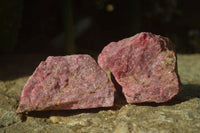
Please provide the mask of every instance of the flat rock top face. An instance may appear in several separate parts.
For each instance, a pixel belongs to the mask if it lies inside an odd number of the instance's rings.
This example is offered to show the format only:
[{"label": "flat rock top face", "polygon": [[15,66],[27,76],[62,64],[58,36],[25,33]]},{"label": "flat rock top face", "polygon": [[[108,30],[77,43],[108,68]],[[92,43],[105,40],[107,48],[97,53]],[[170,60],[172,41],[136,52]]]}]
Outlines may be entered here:
[{"label": "flat rock top face", "polygon": [[37,110],[48,110],[50,109],[55,110],[76,109],[80,109],[100,107],[108,107],[113,105],[114,99],[114,87],[112,83],[108,78],[106,74],[97,64],[93,58],[88,55],[72,55],[70,56],[59,56],[55,57],[51,56],[46,59],[46,61],[42,61],[33,74],[28,80],[22,92],[20,104],[18,108],[18,112],[30,111]]},{"label": "flat rock top face", "polygon": [[[43,56],[39,55],[8,56],[0,57],[0,62],[7,60],[7,63],[0,65],[1,75],[3,71],[5,78],[0,78],[0,132],[10,133],[17,132],[22,133],[26,132],[31,133],[41,132],[56,133],[54,132],[63,133],[90,133],[94,132],[111,133],[117,133],[121,132],[130,133],[134,132],[137,133],[143,133],[147,132],[158,133],[199,133],[200,125],[199,121],[200,117],[200,54],[184,55],[178,54],[178,68],[181,80],[184,85],[184,90],[181,92],[171,100],[166,103],[162,103],[158,104],[154,103],[134,104],[127,104],[125,100],[120,96],[113,107],[109,108],[102,108],[82,110],[66,110],[30,112],[27,115],[17,114],[16,111],[20,98],[22,89],[28,78],[28,75],[24,76],[24,73],[30,74],[34,71],[33,65],[37,66]],[[11,72],[15,78],[6,78],[7,76],[11,76]],[[33,69],[27,73],[27,68]],[[16,59],[21,63],[15,63]],[[34,60],[35,64],[31,64]],[[20,67],[20,70],[16,72]]]},{"label": "flat rock top face", "polygon": [[98,58],[98,63],[103,69],[107,71],[111,71],[119,84],[123,87],[123,93],[124,93],[128,103],[152,102],[165,102],[170,99],[180,91],[180,83],[176,71],[176,58],[173,46],[169,39],[150,33],[142,32],[132,37],[124,39],[118,42],[113,42],[107,45],[102,51]]}]

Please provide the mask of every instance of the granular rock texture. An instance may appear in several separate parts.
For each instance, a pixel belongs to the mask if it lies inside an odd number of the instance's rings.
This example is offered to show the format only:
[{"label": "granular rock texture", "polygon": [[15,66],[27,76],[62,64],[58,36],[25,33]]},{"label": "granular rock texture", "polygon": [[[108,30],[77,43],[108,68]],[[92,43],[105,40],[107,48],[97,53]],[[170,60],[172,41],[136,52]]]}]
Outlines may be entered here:
[{"label": "granular rock texture", "polygon": [[123,97],[118,97],[115,102],[115,106],[108,108],[100,108],[77,110],[60,110],[36,111],[20,114],[16,113],[17,106],[18,106],[22,89],[29,76],[34,71],[33,66],[37,66],[43,56],[39,55],[30,55],[0,56],[0,62],[6,63],[0,65],[0,133],[58,133],[124,133],[199,133],[200,129],[200,59],[200,54],[193,54],[189,55],[178,55],[178,67],[181,80],[184,85],[184,90],[181,92],[171,100],[165,103],[151,103],[131,104],[127,104]]},{"label": "granular rock texture", "polygon": [[113,106],[114,98],[114,93],[115,89],[112,83],[107,76],[107,75],[97,64],[93,58],[88,55],[73,55],[69,56],[65,56],[61,57],[62,56],[55,57],[51,56],[46,59],[46,61],[42,61],[33,74],[28,80],[24,87],[21,96],[21,100],[17,112],[21,113],[22,112],[32,111],[37,110],[56,110],[79,109],[84,109],[100,107],[106,107]]},{"label": "granular rock texture", "polygon": [[123,90],[122,90],[125,96],[128,103],[154,102],[158,103],[165,102],[169,100],[177,94],[182,89],[177,72],[176,57],[174,49],[174,46],[171,41],[167,38],[157,35],[151,33],[143,32],[132,37],[124,39],[118,42],[113,42],[107,45],[102,51],[98,58],[98,63],[104,70],[112,72],[114,76],[118,83],[122,86]]}]

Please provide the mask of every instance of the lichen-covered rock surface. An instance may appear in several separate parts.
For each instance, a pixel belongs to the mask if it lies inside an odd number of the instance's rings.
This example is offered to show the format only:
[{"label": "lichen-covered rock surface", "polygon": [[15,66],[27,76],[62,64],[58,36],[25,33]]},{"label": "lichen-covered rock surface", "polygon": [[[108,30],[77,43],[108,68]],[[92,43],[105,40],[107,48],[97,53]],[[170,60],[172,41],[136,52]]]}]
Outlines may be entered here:
[{"label": "lichen-covered rock surface", "polygon": [[83,110],[73,110],[51,111],[30,112],[26,114],[17,114],[16,110],[19,104],[21,92],[28,78],[40,61],[46,58],[39,56],[28,55],[22,56],[5,56],[0,58],[0,62],[6,63],[0,65],[0,133],[23,133],[27,132],[31,133],[40,132],[46,132],[51,133],[55,132],[64,133],[88,133],[92,132],[99,133],[142,133],[146,132],[161,133],[169,133],[173,132],[178,133],[199,133],[200,129],[200,59],[200,54],[194,54],[192,55],[178,55],[178,69],[181,80],[184,86],[184,90],[181,92],[171,100],[166,103],[157,104],[155,103],[131,104],[127,104],[125,98],[121,95],[117,96],[114,107],[108,108],[89,109]]}]

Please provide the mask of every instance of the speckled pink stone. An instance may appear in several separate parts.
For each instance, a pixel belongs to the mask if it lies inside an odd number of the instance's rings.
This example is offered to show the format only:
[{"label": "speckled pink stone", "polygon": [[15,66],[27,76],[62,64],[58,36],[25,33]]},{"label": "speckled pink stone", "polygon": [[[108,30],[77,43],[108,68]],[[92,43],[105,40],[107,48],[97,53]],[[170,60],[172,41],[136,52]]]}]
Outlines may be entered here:
[{"label": "speckled pink stone", "polygon": [[124,39],[120,41],[116,42],[112,42],[105,47],[102,51],[98,58],[98,63],[104,70],[112,72],[114,76],[117,81],[122,87],[122,91],[124,94],[128,103],[157,102],[155,103],[165,102],[169,100],[173,97],[182,89],[180,81],[177,72],[177,61],[174,49],[174,46],[169,39],[161,36],[152,34],[153,33],[142,32],[132,37]]},{"label": "speckled pink stone", "polygon": [[20,104],[17,111],[19,113],[38,110],[57,110],[80,109],[84,109],[102,107],[108,107],[113,106],[114,98],[114,93],[115,89],[112,83],[107,76],[107,74],[99,67],[94,59],[88,55],[72,55],[70,56],[59,56],[55,57],[51,56],[46,59],[46,61],[42,61],[33,74],[28,80],[24,87],[21,95],[21,99]]}]

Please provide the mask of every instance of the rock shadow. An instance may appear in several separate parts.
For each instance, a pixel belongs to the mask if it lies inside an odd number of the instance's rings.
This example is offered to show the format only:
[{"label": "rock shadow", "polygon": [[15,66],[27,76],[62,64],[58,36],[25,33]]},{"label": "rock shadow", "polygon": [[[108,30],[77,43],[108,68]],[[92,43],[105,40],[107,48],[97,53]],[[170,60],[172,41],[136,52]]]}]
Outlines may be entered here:
[{"label": "rock shadow", "polygon": [[135,105],[142,106],[151,106],[155,107],[160,106],[170,106],[182,103],[183,102],[187,101],[194,98],[200,98],[200,85],[194,84],[187,84],[183,85],[183,91],[182,91],[177,95],[170,100],[170,101],[163,103],[155,103],[151,102],[147,103],[139,103]]},{"label": "rock shadow", "polygon": [[83,109],[67,110],[55,110],[39,111],[32,111],[27,113],[27,116],[31,117],[44,118],[49,118],[51,116],[60,116],[64,117],[76,115],[83,113],[97,113],[102,110],[108,110],[108,108],[95,108],[91,109]]}]

